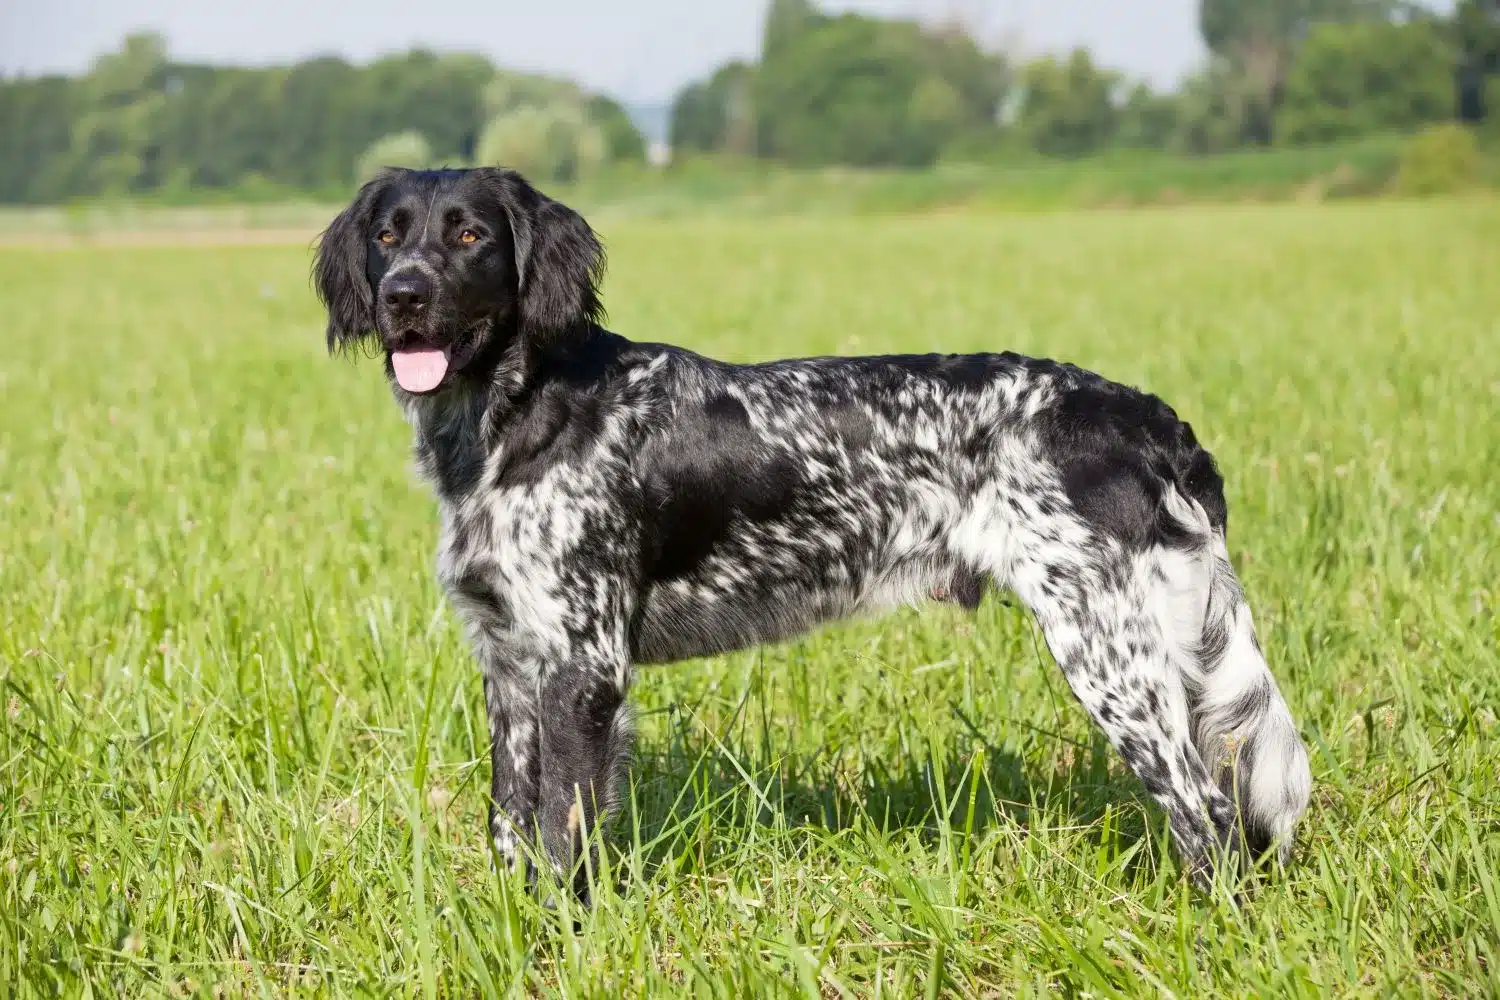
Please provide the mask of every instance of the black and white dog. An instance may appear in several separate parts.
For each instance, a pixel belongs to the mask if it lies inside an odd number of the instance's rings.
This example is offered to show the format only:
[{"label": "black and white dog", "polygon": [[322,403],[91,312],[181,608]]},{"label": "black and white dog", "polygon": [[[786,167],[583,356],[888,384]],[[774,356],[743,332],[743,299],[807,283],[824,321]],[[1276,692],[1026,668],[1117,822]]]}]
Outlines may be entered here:
[{"label": "black and white dog", "polygon": [[585,220],[506,170],[389,171],[366,185],[323,234],[314,268],[331,350],[378,344],[396,397],[414,429],[417,466],[436,491],[443,520],[437,572],[468,633],[483,672],[493,768],[490,831],[501,857],[513,860],[523,840],[535,844],[586,893],[580,859],[588,831],[613,801],[632,739],[626,698],[634,664],[682,659],[788,637],[824,621],[936,594],[974,604],[984,584],[1008,587],[1033,611],[1074,693],[1166,814],[1187,868],[1204,877],[1225,854],[1287,856],[1312,783],[1305,748],[1258,646],[1249,609],[1228,560],[1223,483],[1210,456],[1165,402],[1074,367],[1010,354],[805,359],[732,366],[672,346],[632,343],[600,327],[603,249]]}]

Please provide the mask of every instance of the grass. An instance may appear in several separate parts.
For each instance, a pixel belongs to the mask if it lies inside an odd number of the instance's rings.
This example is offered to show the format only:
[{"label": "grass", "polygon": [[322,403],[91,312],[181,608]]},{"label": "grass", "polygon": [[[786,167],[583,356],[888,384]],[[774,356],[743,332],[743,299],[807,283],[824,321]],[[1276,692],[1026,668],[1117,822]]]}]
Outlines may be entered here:
[{"label": "grass", "polygon": [[7,995],[749,996],[1475,996],[1500,994],[1500,630],[1496,623],[1500,537],[1500,204],[1474,201],[1030,215],[611,222],[614,328],[743,360],[791,353],[1011,349],[1071,359],[1164,394],[1193,422],[1228,472],[1232,546],[1273,667],[1312,749],[1316,788],[1296,865],[1241,908],[1191,891],[1166,849],[1162,820],[1074,704],[1026,614],[992,595],[975,616],[938,606],[823,630],[796,643],[639,673],[640,746],[624,812],[607,834],[598,904],[589,913],[551,913],[490,867],[482,830],[488,772],[478,677],[432,579],[436,511],[409,469],[407,433],[373,365],[325,361],[305,247],[0,250],[0,607],[0,981]]}]

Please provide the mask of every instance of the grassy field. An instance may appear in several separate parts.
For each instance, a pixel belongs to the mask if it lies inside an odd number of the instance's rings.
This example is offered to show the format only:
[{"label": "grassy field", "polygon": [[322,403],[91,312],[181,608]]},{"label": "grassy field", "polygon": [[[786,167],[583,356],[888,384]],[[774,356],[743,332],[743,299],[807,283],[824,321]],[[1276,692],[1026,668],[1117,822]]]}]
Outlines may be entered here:
[{"label": "grassy field", "polygon": [[1475,996],[1500,994],[1500,472],[1500,203],[1472,201],[1026,215],[610,222],[613,328],[741,359],[803,353],[1007,349],[1070,359],[1165,395],[1195,426],[1227,471],[1232,551],[1256,611],[1265,649],[1312,750],[1316,788],[1296,866],[1240,907],[1190,891],[1166,849],[1162,820],[1074,704],[1025,612],[992,595],[976,615],[938,606],[827,630],[788,645],[640,672],[635,690],[642,732],[626,808],[608,835],[597,908],[557,915],[490,870],[482,827],[488,776],[479,681],[432,578],[436,510],[409,470],[407,433],[374,364],[326,361],[305,247],[0,249],[0,943],[0,994],[29,995],[740,996]]}]

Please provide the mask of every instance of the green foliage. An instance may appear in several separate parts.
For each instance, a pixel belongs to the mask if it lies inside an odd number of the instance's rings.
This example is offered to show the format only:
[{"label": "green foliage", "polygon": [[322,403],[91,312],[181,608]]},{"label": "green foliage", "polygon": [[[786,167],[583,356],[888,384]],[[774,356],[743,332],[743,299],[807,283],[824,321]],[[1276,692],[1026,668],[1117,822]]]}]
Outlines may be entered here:
[{"label": "green foliage", "polygon": [[1408,141],[1403,151],[1396,181],[1396,190],[1403,194],[1417,196],[1451,193],[1473,186],[1479,178],[1481,163],[1478,145],[1472,132],[1460,124],[1451,122],[1429,127]]},{"label": "green foliage", "polygon": [[547,181],[571,181],[596,170],[605,163],[639,161],[645,159],[645,141],[618,102],[602,96],[590,96],[569,80],[501,71],[497,74],[484,93],[484,106],[490,117],[477,144],[475,162],[491,165],[504,165]]},{"label": "green foliage", "polygon": [[1242,78],[1225,59],[1214,59],[1202,70],[1184,81],[1178,99],[1178,127],[1172,141],[1172,147],[1182,152],[1197,155],[1222,153],[1243,146],[1246,136],[1246,110],[1249,103],[1244,96]]},{"label": "green foliage", "polygon": [[1500,4],[1493,0],[1460,0],[1454,12],[1454,27],[1458,45],[1466,60],[1486,75],[1500,73]]},{"label": "green foliage", "polygon": [[494,117],[523,104],[541,106],[557,100],[573,106],[601,132],[607,161],[643,159],[645,143],[616,102],[587,94],[571,83],[496,70],[482,56],[415,51],[383,57],[361,68],[327,56],[268,70],[173,63],[160,37],[135,34],[79,78],[0,81],[0,124],[8,128],[0,151],[0,201],[52,200],[83,195],[138,195],[151,192],[239,188],[252,179],[262,187],[316,190],[343,189],[361,173],[361,158],[381,138],[418,130],[430,147],[429,163],[461,164],[474,160],[482,130]]},{"label": "green foliage", "polygon": [[586,118],[601,131],[604,143],[604,160],[609,163],[644,162],[647,154],[646,139],[634,124],[623,106],[607,96],[596,95],[586,98],[584,105]]},{"label": "green foliage", "polygon": [[923,166],[934,163],[943,149],[969,136],[993,130],[999,102],[1008,81],[1004,61],[982,51],[962,30],[928,30],[913,22],[881,19],[849,13],[829,18],[805,0],[778,0],[768,8],[762,62],[755,66],[734,62],[680,92],[672,107],[670,145],[678,151],[756,155],[802,165]]},{"label": "green foliage", "polygon": [[922,166],[935,162],[942,143],[943,122],[932,122],[924,116],[940,109],[936,100],[918,109],[917,93],[925,77],[918,53],[916,27],[883,23],[871,18],[850,14],[834,18],[799,35],[767,58],[755,76],[755,104],[758,109],[758,147],[765,155],[804,165],[844,163],[861,166]]},{"label": "green foliage", "polygon": [[1453,33],[1459,50],[1460,66],[1460,115],[1464,120],[1475,122],[1487,119],[1493,127],[1500,118],[1500,91],[1495,88],[1495,81],[1500,78],[1500,0],[1461,0],[1454,13]]},{"label": "green foliage", "polygon": [[[1312,751],[1316,790],[1295,863],[1237,901],[1194,893],[1167,851],[1163,815],[1076,705],[1029,616],[992,594],[975,614],[932,604],[740,653],[636,671],[631,692],[641,735],[618,822],[607,828],[595,907],[554,910],[491,862],[484,828],[489,772],[481,679],[431,571],[437,509],[411,475],[410,436],[375,361],[320,360],[321,311],[308,286],[306,240],[287,246],[0,249],[0,304],[6,347],[0,417],[0,992],[9,1000],[63,997],[423,997],[622,998],[722,997],[1477,998],[1494,996],[1500,959],[1500,592],[1495,577],[1500,204],[1437,202],[1057,214],[971,212],[897,217],[598,219],[613,250],[612,327],[744,362],[794,354],[1013,350],[1076,362],[1161,395],[1195,426],[1224,470],[1233,526],[1228,539],[1265,652]],[[929,176],[886,173],[881,183],[925,184]],[[1094,168],[1068,161],[1040,178]]]},{"label": "green foliage", "polygon": [[841,163],[860,166],[924,166],[934,163],[943,147],[969,129],[993,126],[1005,72],[1000,61],[979,51],[973,40],[960,33],[929,33],[913,22],[880,20],[853,13],[817,21],[771,52],[754,75],[752,92],[757,110],[758,149],[764,155],[806,165]]},{"label": "green foliage", "polygon": [[673,149],[691,152],[724,152],[737,155],[750,155],[755,152],[756,124],[752,89],[755,69],[746,63],[734,61],[720,68],[706,81],[689,85],[677,96],[672,109],[669,130],[669,143]]},{"label": "green foliage", "polygon": [[1121,117],[1113,96],[1121,81],[1119,75],[1099,68],[1085,49],[1074,50],[1064,62],[1047,55],[1028,64],[1021,71],[1022,87],[1025,95],[1018,124],[1034,149],[1048,155],[1074,157],[1096,152],[1107,146],[1114,138]]},{"label": "green foliage", "polygon": [[1440,27],[1426,20],[1407,23],[1379,22],[1348,24],[1317,25],[1300,48],[1287,81],[1284,100],[1276,120],[1277,140],[1294,143],[1322,142],[1384,130],[1404,130],[1453,117],[1455,58],[1448,40]]},{"label": "green foliage", "polygon": [[1199,26],[1204,41],[1211,51],[1227,57],[1263,41],[1289,46],[1317,24],[1362,21],[1387,21],[1406,6],[1399,0],[1199,0]]},{"label": "green foliage", "polygon": [[98,57],[84,81],[81,93],[83,110],[74,121],[65,171],[75,183],[106,194],[118,194],[134,189],[137,179],[158,166],[150,160],[154,130],[168,97],[163,89],[167,68],[165,45],[159,35],[137,34],[126,37],[120,51]]},{"label": "green foliage", "polygon": [[356,181],[361,183],[374,177],[383,167],[401,167],[415,169],[424,169],[433,165],[433,153],[430,145],[422,133],[415,131],[406,131],[384,137],[376,141],[359,159],[356,172]]},{"label": "green foliage", "polygon": [[480,140],[477,161],[480,165],[497,165],[517,170],[539,181],[569,182],[594,172],[607,160],[610,150],[604,131],[590,119],[579,105],[563,102],[544,105],[523,105],[496,118],[487,126]]},{"label": "green foliage", "polygon": [[1262,145],[1272,141],[1273,123],[1296,47],[1317,24],[1388,20],[1405,5],[1399,0],[1199,0],[1199,27],[1207,47],[1239,77],[1235,90],[1240,106],[1236,114],[1245,139]]},{"label": "green foliage", "polygon": [[1159,94],[1143,83],[1137,83],[1130,91],[1123,106],[1118,110],[1117,143],[1127,148],[1150,149],[1166,149],[1178,132],[1181,113],[1181,102],[1176,95]]},{"label": "green foliage", "polygon": [[795,43],[807,32],[821,23],[824,19],[813,0],[771,0],[768,6],[762,36],[762,58],[773,58]]},{"label": "green foliage", "polygon": [[0,81],[0,182],[0,201],[20,201],[43,202],[60,200],[68,191],[61,169],[72,143],[72,123],[76,117],[80,96],[72,81],[59,75],[27,80]]}]

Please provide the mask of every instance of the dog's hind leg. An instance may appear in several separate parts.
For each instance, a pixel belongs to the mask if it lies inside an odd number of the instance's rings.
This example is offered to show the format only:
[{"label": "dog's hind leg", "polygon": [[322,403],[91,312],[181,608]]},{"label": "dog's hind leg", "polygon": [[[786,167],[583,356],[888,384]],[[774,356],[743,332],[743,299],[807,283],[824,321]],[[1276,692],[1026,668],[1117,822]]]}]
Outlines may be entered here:
[{"label": "dog's hind leg", "polygon": [[1119,551],[1108,555],[1110,544],[1101,538],[1087,561],[1067,559],[1020,567],[1011,584],[1039,621],[1049,648],[1078,700],[1167,815],[1182,863],[1200,882],[1206,879],[1224,849],[1233,847],[1234,811],[1232,803],[1213,781],[1194,742],[1182,676],[1172,663],[1167,642],[1151,601],[1147,571],[1137,559]]},{"label": "dog's hind leg", "polygon": [[1248,608],[1228,563],[1221,531],[1211,524],[1202,506],[1168,487],[1155,515],[1166,528],[1151,545],[1132,547],[1100,533],[1081,520],[1059,518],[1026,539],[1008,574],[1010,585],[1036,614],[1050,649],[1080,701],[1168,815],[1180,855],[1194,873],[1206,873],[1221,849],[1236,850],[1245,861],[1276,846],[1283,860],[1290,851],[1292,832],[1309,796],[1310,784],[1306,752],[1255,641]]}]

